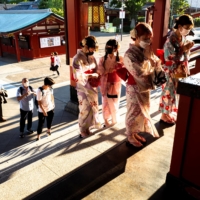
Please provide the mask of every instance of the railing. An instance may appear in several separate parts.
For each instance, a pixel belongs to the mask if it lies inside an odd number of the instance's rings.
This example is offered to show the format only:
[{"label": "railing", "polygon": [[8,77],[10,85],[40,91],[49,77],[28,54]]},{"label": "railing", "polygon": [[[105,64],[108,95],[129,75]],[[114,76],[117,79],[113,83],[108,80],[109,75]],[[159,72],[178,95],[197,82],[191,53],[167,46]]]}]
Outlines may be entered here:
[{"label": "railing", "polygon": [[197,73],[200,72],[200,44],[195,44],[195,45],[191,50],[190,58],[189,62],[189,66],[191,74],[192,75]]}]

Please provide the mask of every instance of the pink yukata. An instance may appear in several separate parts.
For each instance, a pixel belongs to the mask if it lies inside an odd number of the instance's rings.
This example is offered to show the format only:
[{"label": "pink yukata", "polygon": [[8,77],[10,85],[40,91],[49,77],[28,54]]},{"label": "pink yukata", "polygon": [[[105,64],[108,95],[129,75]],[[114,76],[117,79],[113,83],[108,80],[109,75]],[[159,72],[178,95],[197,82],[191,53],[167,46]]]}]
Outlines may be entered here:
[{"label": "pink yukata", "polygon": [[81,51],[83,50],[78,50],[78,52],[73,59],[73,76],[76,82],[76,87],[79,105],[79,114],[78,118],[80,131],[86,133],[89,129],[91,127],[98,129],[101,128],[101,124],[99,120],[98,107],[98,93],[97,88],[92,87],[89,83],[88,81],[88,77],[84,72],[88,71],[89,70],[95,70],[97,69],[97,65],[96,60],[94,56],[87,56]]},{"label": "pink yukata", "polygon": [[[108,119],[112,118],[112,122],[113,124],[118,122],[119,120],[119,114],[118,112],[119,108],[119,104],[121,92],[121,80],[119,76],[118,76],[116,72],[109,73],[110,70],[111,72],[114,68],[115,70],[117,66],[116,56],[114,54],[112,58],[111,59],[109,53],[105,62],[105,66],[103,66],[104,58],[105,57],[101,57],[99,61],[98,69],[98,73],[100,73],[101,77],[101,82],[100,89],[102,96],[102,105],[103,117],[105,121],[110,120]],[[111,98],[113,97],[108,95],[109,91],[113,85],[116,92],[116,96],[113,98]],[[114,76],[115,78],[115,80],[109,80],[109,75]],[[122,62],[124,58],[120,57],[119,56],[120,61],[118,62]]]}]

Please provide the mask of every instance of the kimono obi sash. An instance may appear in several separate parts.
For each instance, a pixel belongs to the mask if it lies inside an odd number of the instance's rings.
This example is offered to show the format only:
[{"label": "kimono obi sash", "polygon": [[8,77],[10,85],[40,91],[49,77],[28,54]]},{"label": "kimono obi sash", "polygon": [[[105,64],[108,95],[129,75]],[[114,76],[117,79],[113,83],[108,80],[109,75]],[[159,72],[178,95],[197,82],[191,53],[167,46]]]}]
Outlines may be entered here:
[{"label": "kimono obi sash", "polygon": [[128,75],[128,79],[127,83],[131,85],[136,85],[136,83],[133,76],[130,74]]},{"label": "kimono obi sash", "polygon": [[111,72],[113,73],[108,73],[107,82],[113,83],[114,82],[120,82],[121,80],[117,73],[118,72]]},{"label": "kimono obi sash", "polygon": [[126,68],[122,68],[118,70],[117,69],[117,73],[120,78],[125,81],[127,81],[128,84],[132,85],[136,85],[136,83],[133,76],[130,74]]}]

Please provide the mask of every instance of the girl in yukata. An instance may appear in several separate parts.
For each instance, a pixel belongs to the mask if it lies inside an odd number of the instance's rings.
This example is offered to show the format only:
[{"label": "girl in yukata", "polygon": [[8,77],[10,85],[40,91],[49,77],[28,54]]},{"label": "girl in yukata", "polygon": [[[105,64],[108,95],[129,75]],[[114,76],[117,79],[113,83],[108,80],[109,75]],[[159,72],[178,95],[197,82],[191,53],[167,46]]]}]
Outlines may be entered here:
[{"label": "girl in yukata", "polygon": [[194,25],[192,17],[186,14],[184,14],[177,19],[174,27],[174,31],[172,31],[170,35],[167,39],[164,45],[164,57],[165,63],[164,68],[166,75],[167,81],[163,88],[159,105],[159,109],[162,113],[160,121],[169,124],[174,124],[176,121],[176,117],[178,109],[177,106],[177,97],[176,90],[178,79],[186,76],[190,74],[188,66],[188,61],[191,47],[195,44],[193,42],[186,39],[186,34],[187,36]]},{"label": "girl in yukata", "polygon": [[[105,54],[104,56],[100,58],[98,66],[98,72],[101,76],[101,84],[100,89],[102,96],[102,107],[103,115],[105,126],[113,125],[117,123],[119,120],[119,113],[118,115],[120,97],[121,91],[121,80],[119,76],[117,74],[117,69],[121,68],[123,60],[121,56],[120,57],[118,52],[119,46],[118,42],[114,39],[110,39],[106,44],[105,49]],[[111,119],[111,123],[110,124],[109,119]]]},{"label": "girl in yukata", "polygon": [[97,67],[96,59],[93,55],[94,51],[98,49],[96,38],[93,36],[86,36],[88,37],[84,38],[80,44],[82,48],[82,49],[78,50],[77,54],[74,56],[73,61],[72,68],[73,66],[73,77],[76,82],[76,87],[79,105],[79,114],[78,118],[80,131],[80,136],[81,138],[89,136],[91,134],[90,129],[92,127],[97,129],[101,128],[101,124],[99,120],[98,107],[98,92],[96,87],[92,87],[89,82],[90,77],[99,77],[98,73],[96,73]]},{"label": "girl in yukata", "polygon": [[150,69],[154,69],[157,70],[161,69],[161,63],[159,59],[153,53],[151,46],[151,41],[153,34],[152,29],[150,25],[146,23],[139,23],[131,33],[131,37],[135,42],[129,48],[125,53],[124,58],[124,65],[127,70],[129,75],[126,85],[127,110],[126,117],[126,124],[127,144],[132,145],[136,147],[142,147],[146,140],[140,133],[149,133],[155,137],[159,137],[156,129],[151,119],[149,111],[150,109],[150,90],[153,89],[151,79],[151,73]]}]

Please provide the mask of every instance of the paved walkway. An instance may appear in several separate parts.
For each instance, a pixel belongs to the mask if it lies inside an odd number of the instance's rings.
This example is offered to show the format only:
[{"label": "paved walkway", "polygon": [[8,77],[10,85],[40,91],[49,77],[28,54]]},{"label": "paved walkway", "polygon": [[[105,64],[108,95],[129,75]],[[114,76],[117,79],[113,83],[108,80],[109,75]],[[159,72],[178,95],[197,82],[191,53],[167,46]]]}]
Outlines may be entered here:
[{"label": "paved walkway", "polygon": [[[128,200],[165,199],[163,195],[166,174],[169,170],[173,140],[175,126],[169,127],[159,123],[160,113],[157,111],[160,93],[159,88],[151,93],[151,115],[161,137],[157,140],[149,136],[145,136],[148,142],[144,149],[127,148],[125,144],[125,125],[126,101],[124,95],[124,86],[122,92],[122,97],[120,103],[120,108],[121,122],[113,127],[97,131],[93,130],[95,134],[88,138],[81,140],[78,136],[78,130],[77,117],[65,111],[64,108],[70,98],[69,93],[69,67],[65,63],[65,55],[60,56],[62,61],[61,73],[60,77],[54,76],[56,83],[54,87],[55,101],[56,105],[52,136],[48,137],[44,133],[40,142],[35,142],[36,134],[26,135],[24,139],[19,138],[19,106],[15,96],[16,90],[19,86],[23,77],[29,78],[31,85],[36,88],[42,85],[44,77],[53,75],[49,70],[49,58],[38,59],[17,63],[12,59],[5,57],[0,59],[0,83],[3,83],[9,94],[8,104],[3,105],[4,115],[7,120],[5,123],[0,123],[0,171],[1,199],[5,200],[20,199],[66,199],[107,200]],[[99,42],[100,47],[96,57],[103,55],[105,42],[110,38],[114,38],[114,34],[94,32],[90,34],[96,35]],[[128,35],[124,35],[121,44],[120,54],[123,54],[128,47],[130,40]],[[33,129],[36,130],[37,124],[37,114],[35,109],[33,121]]]}]

